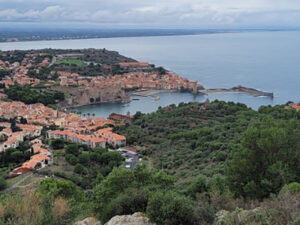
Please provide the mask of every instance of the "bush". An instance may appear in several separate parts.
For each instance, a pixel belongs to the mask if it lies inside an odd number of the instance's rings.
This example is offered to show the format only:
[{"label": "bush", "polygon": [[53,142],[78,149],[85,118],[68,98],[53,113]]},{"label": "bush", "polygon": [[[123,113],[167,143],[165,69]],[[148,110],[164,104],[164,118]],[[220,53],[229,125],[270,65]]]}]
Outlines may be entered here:
[{"label": "bush", "polygon": [[207,177],[200,175],[202,176],[200,176],[191,182],[191,183],[188,187],[186,193],[187,191],[187,194],[194,198],[196,198],[196,194],[199,193],[207,192],[208,190]]},{"label": "bush", "polygon": [[166,192],[168,193],[158,192],[151,196],[147,208],[147,213],[151,220],[156,223],[164,225],[187,225],[187,224],[191,225],[196,224],[197,218],[194,213],[193,203],[187,198],[178,194],[178,193],[171,191]]},{"label": "bush", "polygon": [[300,193],[300,183],[294,182],[293,183],[287,184],[281,189],[280,194],[285,194],[283,193],[289,192],[293,194],[297,194]]},{"label": "bush", "polygon": [[66,161],[70,163],[72,165],[76,165],[78,162],[78,158],[75,156],[71,154],[67,154],[65,157]]},{"label": "bush", "polygon": [[135,189],[123,193],[109,203],[101,213],[101,219],[102,223],[106,223],[109,219],[117,215],[127,215],[132,214],[136,212],[145,212],[146,210],[148,198],[147,194],[146,194]]},{"label": "bush", "polygon": [[44,195],[49,195],[55,197],[53,198],[62,197],[68,199],[72,198],[78,200],[83,200],[84,198],[84,194],[80,189],[80,188],[70,181],[53,179],[54,178],[49,178],[40,182],[39,189],[40,193]]},{"label": "bush", "polygon": [[78,163],[75,165],[74,171],[75,173],[82,174],[86,174],[86,171],[84,166]]}]

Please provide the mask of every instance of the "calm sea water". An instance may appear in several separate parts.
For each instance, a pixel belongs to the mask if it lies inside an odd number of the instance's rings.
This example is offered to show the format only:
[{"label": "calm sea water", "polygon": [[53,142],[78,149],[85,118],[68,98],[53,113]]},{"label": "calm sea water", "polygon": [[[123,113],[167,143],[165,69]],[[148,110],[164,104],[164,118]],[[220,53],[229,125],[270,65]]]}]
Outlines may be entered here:
[{"label": "calm sea water", "polygon": [[159,102],[152,99],[140,97],[138,101],[133,101],[128,104],[103,104],[79,108],[84,113],[94,113],[98,116],[106,116],[113,112],[121,113],[141,111],[146,112],[151,112],[156,110],[158,106],[163,106],[175,103],[194,101],[204,102],[207,98],[211,100],[217,99],[227,101],[242,102],[255,109],[262,105],[284,104],[288,101],[300,102],[300,31],[283,31],[281,32],[252,32],[217,34],[208,34],[188,36],[146,37],[116,38],[48,41],[8,43],[0,43],[0,50],[55,48],[65,49],[76,48],[104,48],[118,51],[122,54],[143,61],[147,61],[179,73],[183,76],[198,81],[206,87],[211,88],[231,87],[241,85],[275,93],[274,99],[262,97],[253,97],[245,94],[231,93],[220,93],[207,96],[197,96],[187,93],[161,93]]}]

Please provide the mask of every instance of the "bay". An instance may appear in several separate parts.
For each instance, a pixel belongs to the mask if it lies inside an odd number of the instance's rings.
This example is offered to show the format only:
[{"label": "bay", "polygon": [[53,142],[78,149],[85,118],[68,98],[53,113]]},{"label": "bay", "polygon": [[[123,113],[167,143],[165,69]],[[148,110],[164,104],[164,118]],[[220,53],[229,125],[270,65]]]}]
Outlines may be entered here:
[{"label": "bay", "polygon": [[88,113],[106,117],[113,112],[125,114],[127,112],[135,113],[136,111],[149,112],[155,111],[158,107],[182,102],[197,101],[201,102],[215,99],[245,103],[250,107],[256,109],[262,105],[284,104],[288,101],[300,102],[300,65],[299,61],[300,55],[300,31],[277,31],[275,32],[252,32],[230,33],[207,34],[184,36],[138,37],[112,38],[71,40],[44,41],[26,42],[0,43],[0,50],[56,48],[63,49],[94,48],[104,48],[117,51],[124,55],[143,61],[151,62],[158,66],[162,66],[192,80],[196,80],[207,88],[227,88],[239,85],[250,87],[274,93],[274,98],[254,97],[245,94],[233,93],[219,93],[206,96],[186,93],[159,93],[160,101],[155,101],[151,98],[138,97],[141,99],[127,104],[104,104],[87,106],[78,108],[83,113]]}]

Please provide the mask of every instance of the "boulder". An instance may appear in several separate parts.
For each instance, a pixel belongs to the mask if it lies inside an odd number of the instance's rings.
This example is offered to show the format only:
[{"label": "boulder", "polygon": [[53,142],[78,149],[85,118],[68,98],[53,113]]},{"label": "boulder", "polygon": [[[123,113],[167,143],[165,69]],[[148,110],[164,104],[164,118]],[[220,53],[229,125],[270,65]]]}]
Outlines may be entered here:
[{"label": "boulder", "polygon": [[129,215],[117,216],[113,217],[110,221],[105,224],[106,225],[157,225],[155,224],[150,222],[150,220],[145,214],[141,213],[134,213],[133,215]]}]

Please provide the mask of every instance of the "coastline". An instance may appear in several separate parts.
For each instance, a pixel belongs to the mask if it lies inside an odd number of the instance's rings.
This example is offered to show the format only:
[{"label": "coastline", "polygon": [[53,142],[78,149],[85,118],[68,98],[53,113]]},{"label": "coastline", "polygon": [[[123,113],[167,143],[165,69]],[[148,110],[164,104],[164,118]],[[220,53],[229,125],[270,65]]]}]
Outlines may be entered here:
[{"label": "coastline", "polygon": [[[91,105],[112,104],[116,103],[117,104],[124,104],[129,103],[136,100],[141,100],[134,97],[151,98],[155,101],[159,101],[160,100],[158,95],[161,93],[181,93],[180,91],[171,89],[170,90],[164,89],[149,89],[143,88],[138,90],[128,92],[129,97],[131,98],[126,101],[108,101],[97,103],[95,103],[76,105],[62,107],[62,109],[67,110],[75,109]],[[259,90],[253,88],[249,88],[241,86],[235,86],[237,87],[229,88],[223,88],[205,89],[199,90],[197,94],[195,95],[208,95],[216,93],[242,93],[247,94],[254,97],[265,97],[273,99],[274,95],[272,92],[268,92]],[[188,93],[193,94],[190,90]]]}]

